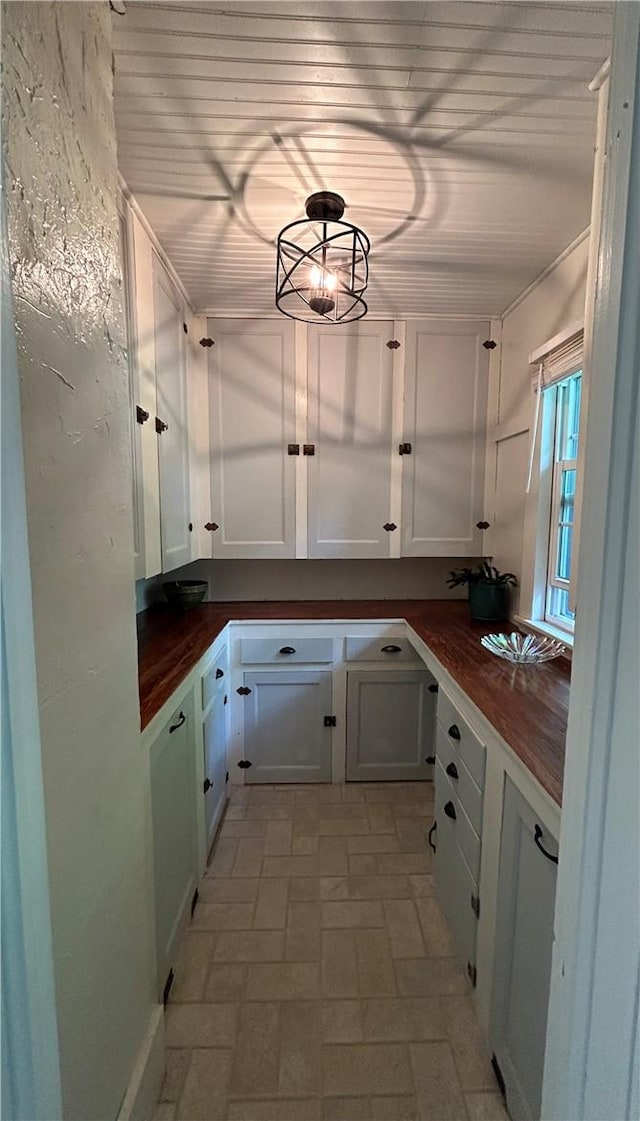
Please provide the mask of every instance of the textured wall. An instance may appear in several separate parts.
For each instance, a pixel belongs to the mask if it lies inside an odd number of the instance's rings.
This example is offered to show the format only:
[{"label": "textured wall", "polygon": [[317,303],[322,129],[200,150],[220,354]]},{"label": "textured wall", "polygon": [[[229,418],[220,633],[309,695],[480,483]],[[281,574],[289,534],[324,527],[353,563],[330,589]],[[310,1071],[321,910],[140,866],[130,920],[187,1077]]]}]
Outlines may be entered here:
[{"label": "textured wall", "polygon": [[110,17],[107,3],[9,3],[3,8],[3,81],[10,251],[18,335],[37,664],[52,905],[52,916],[65,1116],[84,1119],[116,1117],[151,1008],[151,945],[147,903],[148,866],[145,764],[139,754],[127,378],[124,358],[115,196],[116,162],[112,106]]}]

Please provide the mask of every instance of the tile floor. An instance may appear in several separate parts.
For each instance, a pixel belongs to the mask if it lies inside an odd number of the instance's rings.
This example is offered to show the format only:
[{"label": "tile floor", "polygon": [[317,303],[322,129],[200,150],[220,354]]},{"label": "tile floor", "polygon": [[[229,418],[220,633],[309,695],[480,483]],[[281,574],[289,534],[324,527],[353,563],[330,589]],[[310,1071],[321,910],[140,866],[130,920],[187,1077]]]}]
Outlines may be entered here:
[{"label": "tile floor", "polygon": [[429,782],[332,786],[247,787],[234,789],[201,891],[167,1007],[167,1071],[154,1121],[503,1121],[507,1118],[483,1047],[467,980],[457,960],[433,889],[431,857],[426,838],[432,815],[433,787]]}]

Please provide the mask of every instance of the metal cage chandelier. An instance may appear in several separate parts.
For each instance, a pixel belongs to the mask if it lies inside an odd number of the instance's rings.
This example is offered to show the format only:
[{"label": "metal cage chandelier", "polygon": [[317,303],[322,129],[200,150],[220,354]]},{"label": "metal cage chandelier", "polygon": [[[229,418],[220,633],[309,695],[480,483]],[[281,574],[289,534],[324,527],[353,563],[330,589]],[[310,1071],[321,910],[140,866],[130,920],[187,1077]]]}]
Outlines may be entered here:
[{"label": "metal cage chandelier", "polygon": [[281,230],[277,243],[276,305],[282,313],[294,319],[313,322],[319,319],[335,324],[358,320],[367,313],[367,305],[363,297],[368,281],[368,256],[370,249],[369,239],[358,227],[341,220],[345,207],[344,199],[332,192],[322,191],[309,196],[305,205],[307,219],[290,223]]}]

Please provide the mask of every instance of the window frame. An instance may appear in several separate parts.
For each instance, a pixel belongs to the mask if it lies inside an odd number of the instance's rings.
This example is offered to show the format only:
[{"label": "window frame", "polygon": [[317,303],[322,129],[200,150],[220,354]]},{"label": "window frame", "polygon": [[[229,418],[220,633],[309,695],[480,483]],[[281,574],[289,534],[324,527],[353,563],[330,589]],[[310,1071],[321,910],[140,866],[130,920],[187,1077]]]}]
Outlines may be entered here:
[{"label": "window frame", "polygon": [[[574,481],[577,480],[578,460],[578,450],[580,439],[581,406],[583,371],[581,367],[562,378],[552,386],[543,390],[543,409],[549,409],[554,419],[554,445],[551,460],[551,481],[548,517],[546,580],[544,595],[544,613],[541,621],[574,635],[575,619],[571,614],[563,615],[553,609],[554,590],[564,592],[569,596],[571,587],[571,569],[574,563],[573,538],[569,577],[565,578],[557,574],[561,527],[565,524],[575,530],[575,498],[576,488],[574,484],[574,515],[570,522],[562,522],[562,507],[564,498],[563,483],[565,472],[575,471]],[[568,405],[566,414],[562,413],[566,403],[560,397],[561,390],[579,377],[580,385],[577,406],[578,420],[576,433],[571,434],[564,427],[569,424]],[[570,438],[574,441],[576,455],[570,459],[562,457],[563,446]]]}]

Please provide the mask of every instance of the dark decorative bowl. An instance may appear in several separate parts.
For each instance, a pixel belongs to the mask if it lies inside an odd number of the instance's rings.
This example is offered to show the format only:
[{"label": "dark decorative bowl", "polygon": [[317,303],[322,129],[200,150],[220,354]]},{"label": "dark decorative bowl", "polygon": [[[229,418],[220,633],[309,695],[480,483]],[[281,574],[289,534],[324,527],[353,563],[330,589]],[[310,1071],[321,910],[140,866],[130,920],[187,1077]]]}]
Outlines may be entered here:
[{"label": "dark decorative bowl", "polygon": [[166,599],[171,605],[184,610],[198,605],[204,599],[208,586],[208,582],[199,580],[181,580],[179,581],[164,582],[162,586]]}]

